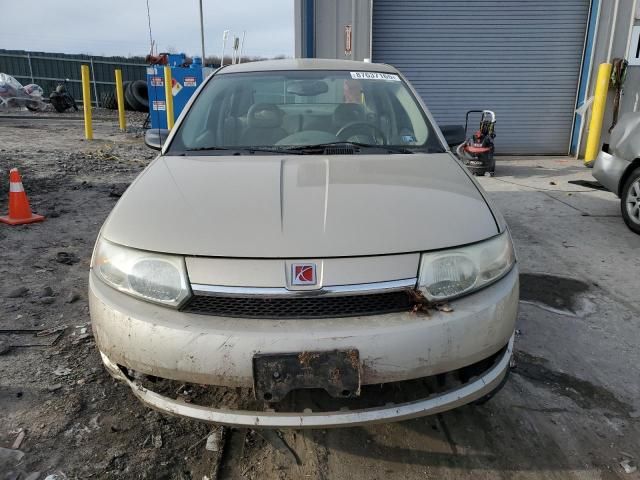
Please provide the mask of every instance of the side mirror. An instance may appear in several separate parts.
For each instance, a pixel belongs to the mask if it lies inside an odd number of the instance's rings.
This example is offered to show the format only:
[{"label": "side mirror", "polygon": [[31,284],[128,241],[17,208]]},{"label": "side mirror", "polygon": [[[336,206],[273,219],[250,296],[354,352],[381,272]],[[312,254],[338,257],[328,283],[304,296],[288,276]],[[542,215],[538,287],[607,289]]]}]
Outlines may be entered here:
[{"label": "side mirror", "polygon": [[170,132],[169,130],[165,129],[150,128],[145,131],[144,141],[147,146],[152,149],[157,150],[161,150],[163,145],[167,138]]},{"label": "side mirror", "polygon": [[449,147],[454,147],[459,145],[466,140],[466,135],[465,128],[460,125],[441,125],[441,130]]}]

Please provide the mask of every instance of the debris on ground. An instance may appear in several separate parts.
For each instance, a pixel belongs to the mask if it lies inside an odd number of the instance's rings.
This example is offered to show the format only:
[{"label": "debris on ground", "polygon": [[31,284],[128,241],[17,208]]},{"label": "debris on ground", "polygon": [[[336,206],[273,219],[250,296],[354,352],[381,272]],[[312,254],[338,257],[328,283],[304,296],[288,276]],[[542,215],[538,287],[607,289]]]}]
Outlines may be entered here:
[{"label": "debris on ground", "polygon": [[72,373],[72,371],[70,368],[62,367],[58,367],[57,369],[53,371],[53,374],[57,376],[66,376]]},{"label": "debris on ground", "polygon": [[58,263],[60,263],[68,265],[72,265],[79,262],[80,260],[75,253],[71,252],[61,251],[57,253],[55,259]]},{"label": "debris on ground", "polygon": [[95,159],[115,161],[119,161],[120,159],[114,152],[114,144],[107,144],[99,148],[94,151],[87,152],[86,157],[90,159]]},{"label": "debris on ground", "polygon": [[67,480],[68,477],[62,472],[57,472],[47,476],[44,480]]},{"label": "debris on ground", "polygon": [[15,465],[21,461],[25,455],[23,451],[15,449],[6,448],[0,447],[0,467],[7,469]]},{"label": "debris on ground", "polygon": [[279,430],[267,429],[256,431],[255,432],[270,444],[278,451],[284,455],[288,460],[295,464],[300,465],[301,461],[299,456],[293,448],[288,444],[283,435]]},{"label": "debris on ground", "polygon": [[49,286],[44,286],[40,293],[40,297],[53,297],[53,289]]},{"label": "debris on ground", "polygon": [[52,335],[59,332],[64,331],[67,327],[66,323],[61,325],[58,325],[50,328],[39,331],[36,334],[37,337]]},{"label": "debris on ground", "polygon": [[43,111],[47,109],[47,104],[43,101],[44,91],[40,85],[32,84],[23,85],[12,76],[8,74],[0,72],[0,108],[25,108],[32,112]]},{"label": "debris on ground", "polygon": [[207,438],[205,446],[205,450],[216,452],[220,451],[220,448],[222,436],[222,429],[216,429],[211,432]]},{"label": "debris on ground", "polygon": [[633,473],[637,471],[637,467],[633,461],[629,459],[626,459],[622,461],[621,460],[620,464],[626,474],[629,474]]},{"label": "debris on ground", "polygon": [[128,185],[124,184],[115,184],[110,187],[109,194],[110,197],[118,198],[122,196],[125,190],[127,189]]},{"label": "debris on ground", "polygon": [[26,433],[23,429],[20,429],[13,443],[11,448],[15,450],[18,450],[24,440]]},{"label": "debris on ground", "polygon": [[74,303],[81,298],[81,297],[79,293],[75,291],[71,291],[67,297],[65,301],[66,301],[66,303],[70,304]]},{"label": "debris on ground", "polygon": [[[26,452],[18,468],[6,467],[0,453],[0,479],[5,480],[5,472],[13,471],[20,474],[20,480],[30,473],[39,472],[38,480],[50,475],[50,479],[157,478],[201,479],[205,473],[212,479],[222,452],[204,451],[204,443],[212,430],[210,425],[154,413],[145,421],[148,409],[129,391],[110,377],[104,368],[93,340],[86,296],[89,263],[94,243],[101,225],[118,199],[110,193],[122,192],[158,153],[146,148],[139,133],[119,133],[116,113],[95,109],[94,114],[94,139],[88,147],[83,138],[82,115],[68,112],[65,121],[32,119],[13,119],[0,124],[0,201],[8,196],[9,181],[1,181],[13,166],[20,166],[29,198],[35,211],[55,212],[48,223],[17,229],[0,229],[0,272],[6,280],[0,290],[0,347],[11,348],[11,353],[0,355],[0,446],[8,449],[13,460],[19,453],[11,448],[20,427],[27,432],[21,447]],[[127,112],[131,132],[137,130],[147,115]],[[22,125],[38,131],[39,142],[24,142]],[[199,449],[188,450],[198,439],[203,439]],[[99,154],[94,154],[104,143],[112,146]],[[163,448],[153,448],[162,439]],[[160,434],[153,443],[150,436]],[[109,124],[99,118],[110,118]]]},{"label": "debris on ground", "polygon": [[156,434],[152,435],[152,443],[154,447],[154,448],[159,449],[163,446],[163,441],[162,436],[160,432]]},{"label": "debris on ground", "polygon": [[6,298],[17,298],[25,296],[29,291],[29,289],[28,288],[24,286],[20,286],[20,287],[15,288],[9,292],[6,296],[8,297]]}]

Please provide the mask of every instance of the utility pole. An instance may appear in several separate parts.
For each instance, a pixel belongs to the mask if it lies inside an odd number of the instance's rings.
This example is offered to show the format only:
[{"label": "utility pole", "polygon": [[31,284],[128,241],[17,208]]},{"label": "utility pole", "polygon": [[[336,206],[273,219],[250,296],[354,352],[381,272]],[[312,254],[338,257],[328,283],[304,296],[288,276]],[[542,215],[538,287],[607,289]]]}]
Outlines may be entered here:
[{"label": "utility pole", "polygon": [[229,30],[225,30],[223,33],[223,37],[222,52],[220,63],[220,67],[222,67],[224,63],[224,52],[225,52],[227,37],[228,39]]},{"label": "utility pole", "polygon": [[202,0],[199,0],[200,25],[201,43],[201,45],[202,65],[205,66],[205,42],[203,16],[203,9]]},{"label": "utility pole", "polygon": [[238,63],[241,63],[243,54],[244,52],[244,45],[246,33],[246,31],[243,31],[243,32],[240,49],[240,55]]}]

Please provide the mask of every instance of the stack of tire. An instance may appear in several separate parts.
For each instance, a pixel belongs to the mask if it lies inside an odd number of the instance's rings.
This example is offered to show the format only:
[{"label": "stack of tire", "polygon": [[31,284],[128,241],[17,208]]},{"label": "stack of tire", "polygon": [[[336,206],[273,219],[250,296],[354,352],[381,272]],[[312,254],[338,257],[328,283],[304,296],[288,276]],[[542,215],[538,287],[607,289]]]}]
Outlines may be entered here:
[{"label": "stack of tire", "polygon": [[[125,107],[127,110],[144,112],[149,112],[149,106],[147,85],[144,80],[137,80],[129,82],[124,82],[123,84]],[[109,109],[117,109],[117,98],[115,90],[104,92],[101,97],[101,107]]]}]

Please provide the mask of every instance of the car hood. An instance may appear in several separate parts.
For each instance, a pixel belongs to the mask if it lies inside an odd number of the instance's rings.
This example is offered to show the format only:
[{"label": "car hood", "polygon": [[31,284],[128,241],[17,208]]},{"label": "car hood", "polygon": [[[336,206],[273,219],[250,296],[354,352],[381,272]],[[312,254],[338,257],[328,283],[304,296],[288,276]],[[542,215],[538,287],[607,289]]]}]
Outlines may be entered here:
[{"label": "car hood", "polygon": [[102,234],[106,239],[122,245],[153,251],[188,255],[257,258],[311,258],[389,254],[438,249],[472,243],[498,234],[497,224],[479,189],[449,153],[437,154],[315,156],[271,155],[239,156],[160,156],[138,177],[121,198],[103,227]]}]

